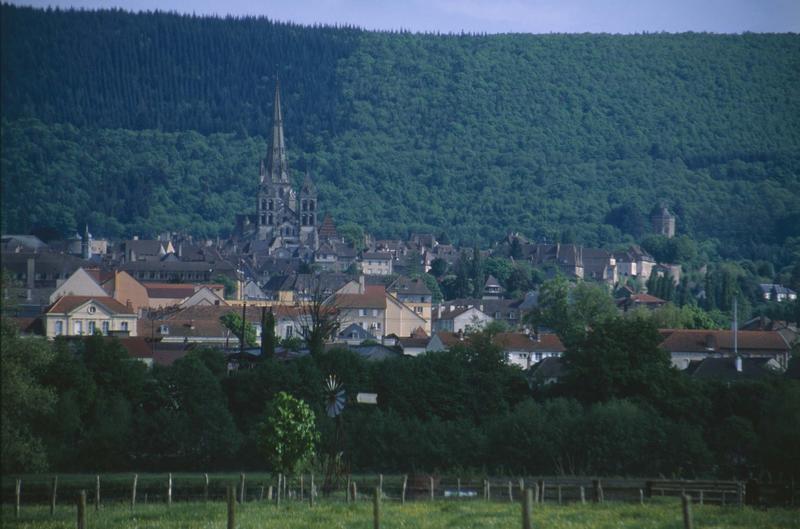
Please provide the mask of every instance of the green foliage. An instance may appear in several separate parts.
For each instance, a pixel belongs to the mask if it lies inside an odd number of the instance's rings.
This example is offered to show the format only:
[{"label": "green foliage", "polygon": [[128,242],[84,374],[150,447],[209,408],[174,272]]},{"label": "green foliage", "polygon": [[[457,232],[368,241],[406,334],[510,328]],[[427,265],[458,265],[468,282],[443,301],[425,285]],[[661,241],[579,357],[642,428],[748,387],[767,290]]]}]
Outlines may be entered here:
[{"label": "green foliage", "polygon": [[[227,235],[238,211],[252,211],[258,164],[269,128],[274,77],[280,75],[289,152],[296,177],[309,168],[319,189],[321,203],[343,226],[355,222],[371,233],[397,238],[411,231],[447,232],[454,241],[488,243],[517,230],[537,240],[563,235],[591,245],[617,243],[645,231],[639,213],[664,200],[677,215],[679,232],[698,240],[715,238],[733,256],[760,256],[799,236],[798,128],[800,40],[794,35],[432,35],[360,31],[350,28],[301,27],[262,19],[216,19],[161,13],[46,11],[3,5],[1,20],[2,166],[3,232],[53,229],[63,234],[88,220],[95,233],[108,236],[182,229],[203,236]],[[691,252],[675,248],[671,260],[691,260]]]},{"label": "green foliage", "polygon": [[41,472],[46,470],[48,466],[47,455],[39,432],[36,426],[38,421],[51,412],[55,403],[55,397],[53,389],[42,383],[42,375],[54,359],[52,348],[45,340],[20,338],[14,326],[3,317],[0,321],[0,373],[2,373],[0,408],[2,415],[0,426],[1,431],[0,454],[3,474],[14,472]]},{"label": "green foliage", "polygon": [[261,432],[260,446],[271,468],[275,471],[290,475],[295,473],[314,456],[316,444],[319,440],[319,434],[316,429],[314,414],[306,403],[285,392],[279,392],[269,405],[265,420],[260,426]]},{"label": "green foliage", "polygon": [[256,331],[252,324],[248,322],[244,322],[239,314],[235,312],[229,312],[220,317],[221,323],[233,334],[241,341],[243,332],[244,332],[244,342],[247,347],[253,347],[257,344],[256,337]]}]

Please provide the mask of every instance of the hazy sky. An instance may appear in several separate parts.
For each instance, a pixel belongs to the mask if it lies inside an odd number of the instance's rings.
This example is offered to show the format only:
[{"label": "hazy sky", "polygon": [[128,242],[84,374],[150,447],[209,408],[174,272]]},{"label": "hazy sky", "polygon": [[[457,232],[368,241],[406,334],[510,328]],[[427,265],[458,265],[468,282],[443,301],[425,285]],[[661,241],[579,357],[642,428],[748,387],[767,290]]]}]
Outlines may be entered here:
[{"label": "hazy sky", "polygon": [[263,15],[274,19],[305,24],[348,24],[370,29],[405,29],[415,31],[466,32],[528,32],[537,33],[560,32],[604,32],[613,33],[705,31],[721,33],[758,32],[800,32],[800,0],[264,0],[258,1],[228,0],[13,0],[16,5],[52,6],[88,8],[117,7],[132,11],[159,10],[201,14]]}]

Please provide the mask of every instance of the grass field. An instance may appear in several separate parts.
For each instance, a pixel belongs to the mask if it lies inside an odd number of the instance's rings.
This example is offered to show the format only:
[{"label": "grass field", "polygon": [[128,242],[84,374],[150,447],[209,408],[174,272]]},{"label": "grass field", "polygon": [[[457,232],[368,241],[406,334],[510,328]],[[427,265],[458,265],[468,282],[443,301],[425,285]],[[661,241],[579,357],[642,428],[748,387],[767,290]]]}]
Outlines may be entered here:
[{"label": "grass field", "polygon": [[[630,503],[552,505],[534,506],[534,527],[544,529],[683,529],[680,501],[674,498],[657,498],[643,506]],[[403,505],[393,502],[383,502],[382,529],[402,528],[439,529],[521,528],[521,509],[518,503],[443,500],[432,502],[416,502]],[[290,502],[278,506],[261,502],[251,502],[237,507],[236,524],[237,529],[287,529],[372,528],[372,503],[365,500],[354,505],[321,501],[311,509],[306,503]],[[89,504],[87,515],[88,529],[131,529],[147,528],[170,529],[226,529],[226,505],[219,502],[204,503],[176,503],[169,507],[163,504],[137,505],[135,514],[131,512],[129,506],[120,503],[104,506],[97,512]],[[762,511],[745,508],[694,505],[693,509],[695,529],[721,529],[800,528],[800,511],[777,509]],[[59,504],[53,517],[46,506],[23,506],[19,519],[15,519],[12,505],[4,505],[2,509],[2,528],[68,529],[76,527],[76,508]]]}]

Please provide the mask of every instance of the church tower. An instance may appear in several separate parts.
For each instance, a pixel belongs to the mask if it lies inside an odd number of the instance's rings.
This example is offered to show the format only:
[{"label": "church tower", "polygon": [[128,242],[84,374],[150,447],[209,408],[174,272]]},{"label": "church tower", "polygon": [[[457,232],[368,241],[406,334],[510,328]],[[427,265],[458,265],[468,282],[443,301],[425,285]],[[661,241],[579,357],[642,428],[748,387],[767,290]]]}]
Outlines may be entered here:
[{"label": "church tower", "polygon": [[317,205],[317,190],[307,172],[304,181],[300,190],[300,205],[299,210],[300,232],[300,242],[317,250],[318,246],[317,233],[317,216],[318,212]]},{"label": "church tower", "polygon": [[295,192],[291,185],[285,145],[280,98],[280,85],[276,83],[273,114],[273,121],[272,140],[268,148],[266,159],[266,165],[262,159],[260,170],[260,182],[257,208],[258,238],[262,240],[270,240],[278,236],[286,238],[295,238],[299,235],[296,220],[297,202]]}]

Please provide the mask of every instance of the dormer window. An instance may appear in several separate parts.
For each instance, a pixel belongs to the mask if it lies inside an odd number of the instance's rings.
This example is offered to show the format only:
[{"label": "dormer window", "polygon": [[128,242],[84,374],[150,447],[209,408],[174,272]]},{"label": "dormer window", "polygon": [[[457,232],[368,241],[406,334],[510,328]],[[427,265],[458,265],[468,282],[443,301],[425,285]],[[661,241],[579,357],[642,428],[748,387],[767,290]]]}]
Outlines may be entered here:
[{"label": "dormer window", "polygon": [[93,314],[96,313],[96,308],[95,306],[92,306],[88,307],[88,312],[89,314]]},{"label": "dormer window", "polygon": [[169,333],[169,326],[167,325],[160,325],[159,328],[159,333],[163,335],[168,335]]}]

